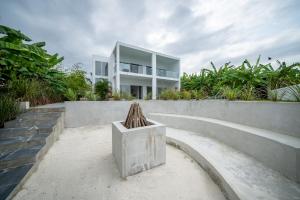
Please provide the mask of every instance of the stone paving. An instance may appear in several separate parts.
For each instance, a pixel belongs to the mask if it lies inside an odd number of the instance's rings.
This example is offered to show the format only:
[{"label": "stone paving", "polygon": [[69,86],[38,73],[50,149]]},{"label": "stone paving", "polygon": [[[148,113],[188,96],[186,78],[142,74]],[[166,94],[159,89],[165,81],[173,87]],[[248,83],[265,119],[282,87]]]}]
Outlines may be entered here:
[{"label": "stone paving", "polygon": [[39,161],[54,141],[58,135],[54,133],[58,131],[63,127],[58,127],[58,125],[63,126],[57,122],[62,119],[62,112],[65,110],[61,108],[54,108],[50,109],[44,108],[39,108],[37,109],[33,109],[21,114],[14,120],[5,123],[5,128],[0,129],[0,200],[9,199],[17,192],[26,178],[32,172]]}]

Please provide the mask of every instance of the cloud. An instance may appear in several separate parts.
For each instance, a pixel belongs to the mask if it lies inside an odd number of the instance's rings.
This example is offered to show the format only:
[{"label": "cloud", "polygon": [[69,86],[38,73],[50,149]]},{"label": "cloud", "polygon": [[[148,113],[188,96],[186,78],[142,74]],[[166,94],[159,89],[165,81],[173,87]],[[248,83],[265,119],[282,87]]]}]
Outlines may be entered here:
[{"label": "cloud", "polygon": [[276,0],[246,0],[242,1],[236,0],[212,0],[208,1],[200,0],[175,1],[171,0],[160,1],[150,0],[141,1],[137,0],[89,0],[85,1],[57,0],[46,1],[32,0],[26,0],[20,1],[13,0],[0,2],[0,23],[20,30],[29,36],[35,41],[46,41],[49,52],[53,53],[57,52],[65,57],[64,65],[68,67],[77,62],[83,63],[88,71],[91,67],[90,62],[93,54],[109,56],[116,41],[121,41],[180,57],[182,65],[182,71],[190,72],[198,72],[200,68],[209,66],[210,60],[219,65],[227,62],[240,63],[246,58],[253,60],[262,54],[262,61],[267,62],[266,58],[270,56],[274,59],[285,59],[290,62],[300,61],[300,2],[296,0],[288,0],[284,1]]}]

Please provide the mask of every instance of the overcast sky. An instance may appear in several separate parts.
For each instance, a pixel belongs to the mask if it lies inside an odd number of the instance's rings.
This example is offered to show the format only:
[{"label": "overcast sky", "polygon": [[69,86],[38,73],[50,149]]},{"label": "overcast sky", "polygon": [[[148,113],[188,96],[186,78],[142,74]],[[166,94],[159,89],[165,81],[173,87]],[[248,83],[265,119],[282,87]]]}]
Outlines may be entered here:
[{"label": "overcast sky", "polygon": [[300,61],[300,0],[184,0],[180,1],[170,0],[161,0],[157,1],[147,0],[87,0],[83,1],[67,0],[0,0],[0,24],[6,25],[22,31],[35,41],[45,41],[47,50],[52,53],[58,53],[65,57],[64,65],[69,66],[75,63],[80,62],[90,68],[91,55],[95,54],[109,56],[116,41],[121,41],[160,52],[176,56],[181,58],[182,71],[189,72],[198,72],[200,68],[207,67],[212,60],[217,66],[229,61],[235,64],[241,63],[246,57],[252,61],[256,59],[258,55],[262,55],[262,61],[267,63],[267,57],[293,62]]}]

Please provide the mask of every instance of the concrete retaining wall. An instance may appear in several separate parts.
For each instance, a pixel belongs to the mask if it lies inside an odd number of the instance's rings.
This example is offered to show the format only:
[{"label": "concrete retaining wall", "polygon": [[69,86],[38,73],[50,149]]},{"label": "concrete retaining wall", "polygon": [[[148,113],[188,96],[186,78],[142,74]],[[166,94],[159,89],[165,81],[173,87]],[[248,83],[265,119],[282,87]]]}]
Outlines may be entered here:
[{"label": "concrete retaining wall", "polygon": [[[294,136],[300,137],[300,103],[286,102],[259,102],[253,101],[249,102],[241,101],[205,100],[199,101],[175,101],[152,100],[148,101],[138,101],[141,105],[144,113],[146,116],[150,113],[154,112],[163,113],[180,114],[194,116],[206,117],[228,121],[269,130]],[[65,127],[77,127],[89,125],[101,125],[110,123],[114,121],[124,120],[129,109],[131,101],[78,101],[76,102],[65,102]]]}]

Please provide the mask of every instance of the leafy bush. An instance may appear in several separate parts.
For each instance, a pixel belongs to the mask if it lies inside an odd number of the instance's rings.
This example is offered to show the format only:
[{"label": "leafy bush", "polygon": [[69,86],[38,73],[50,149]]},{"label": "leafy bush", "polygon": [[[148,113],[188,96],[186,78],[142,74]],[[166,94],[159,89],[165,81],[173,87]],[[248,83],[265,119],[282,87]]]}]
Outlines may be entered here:
[{"label": "leafy bush", "polygon": [[45,46],[45,42],[40,42],[29,44],[32,40],[30,38],[19,31],[2,25],[0,25],[0,65],[0,81],[5,84],[9,80],[22,78],[27,79],[35,79],[42,80],[51,85],[57,89],[62,89],[61,85],[64,74],[56,69],[55,66],[60,63],[63,59],[63,57],[59,57],[58,54],[50,55],[43,47]]},{"label": "leafy bush", "polygon": [[237,66],[227,63],[217,69],[212,62],[212,69],[203,69],[197,74],[193,74],[189,75],[185,73],[181,78],[181,86],[182,90],[192,91],[193,90],[201,91],[209,96],[218,96],[224,93],[224,88],[234,89],[233,91],[226,89],[226,93],[231,93],[235,99],[236,93],[235,89],[240,90],[241,92],[238,98],[245,100],[251,100],[256,98],[261,99],[267,99],[268,95],[267,90],[269,86],[272,90],[274,89],[291,85],[300,84],[300,63],[295,63],[291,65],[288,65],[284,62],[278,62],[278,68],[274,69],[270,63],[265,65],[260,63],[260,56],[254,65],[251,65],[249,61],[245,60],[241,65]]},{"label": "leafy bush", "polygon": [[31,105],[35,106],[36,105],[46,104],[48,103],[57,102],[62,100],[62,94],[60,94],[51,87],[48,83],[40,81],[34,79],[30,80],[24,79],[13,79],[15,80],[10,80],[7,84],[8,90],[11,96],[12,96],[20,101],[29,101]]},{"label": "leafy bush", "polygon": [[180,98],[185,100],[189,100],[193,97],[192,96],[191,92],[187,91],[183,90],[185,91],[181,91],[180,94]]},{"label": "leafy bush", "polygon": [[65,90],[65,74],[57,69],[57,65],[63,60],[63,57],[59,57],[58,54],[50,55],[43,47],[45,46],[45,42],[30,43],[31,39],[19,31],[2,25],[0,25],[0,85],[2,85],[1,90],[9,93],[13,95],[13,97],[23,101],[30,101],[32,106],[34,105],[50,103],[62,100],[63,95],[62,95]]},{"label": "leafy bush", "polygon": [[103,79],[102,79],[96,83],[95,86],[95,93],[99,96],[100,100],[104,100],[108,98],[108,95],[110,90],[110,86],[108,81]]},{"label": "leafy bush", "polygon": [[151,100],[152,98],[152,93],[148,93],[146,96],[145,98],[144,96],[144,100]]},{"label": "leafy bush", "polygon": [[252,86],[245,86],[245,88],[244,86],[239,94],[239,98],[242,100],[246,100],[247,101],[256,99],[255,88]]},{"label": "leafy bush", "polygon": [[0,96],[0,128],[3,128],[4,126],[4,122],[7,121],[11,120],[15,118],[19,111],[19,105],[15,100],[15,99],[9,96]]},{"label": "leafy bush", "polygon": [[233,89],[229,87],[224,87],[222,90],[222,95],[225,99],[232,100],[237,100],[238,98],[240,93],[238,89]]},{"label": "leafy bush", "polygon": [[191,90],[191,98],[194,99],[198,100],[207,98],[207,94],[201,90],[197,91],[199,90]]},{"label": "leafy bush", "polygon": [[97,99],[97,95],[95,94],[91,91],[86,91],[85,96],[84,97],[89,101],[96,101]]},{"label": "leafy bush", "polygon": [[120,92],[116,91],[114,91],[112,95],[113,100],[121,100],[121,96]]},{"label": "leafy bush", "polygon": [[67,88],[66,92],[70,92],[69,88],[70,89],[75,93],[77,98],[74,100],[76,100],[81,97],[84,97],[86,91],[90,91],[91,90],[91,86],[87,81],[85,77],[86,72],[80,69],[79,67],[75,66],[74,66],[70,73],[66,75],[65,82],[66,88]]},{"label": "leafy bush", "polygon": [[135,98],[129,93],[125,92],[121,92],[120,97],[122,100],[132,100]]},{"label": "leafy bush", "polygon": [[76,101],[77,99],[77,95],[75,91],[74,91],[70,88],[68,88],[65,93],[66,94],[64,94],[67,99],[67,100],[72,101]]},{"label": "leafy bush", "polygon": [[180,92],[175,91],[175,90],[170,89],[166,89],[164,90],[163,90],[159,96],[160,99],[167,100],[176,100],[180,99]]}]

